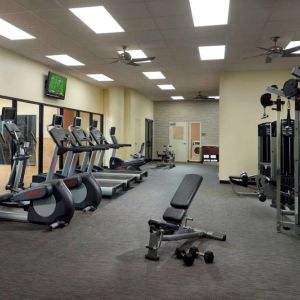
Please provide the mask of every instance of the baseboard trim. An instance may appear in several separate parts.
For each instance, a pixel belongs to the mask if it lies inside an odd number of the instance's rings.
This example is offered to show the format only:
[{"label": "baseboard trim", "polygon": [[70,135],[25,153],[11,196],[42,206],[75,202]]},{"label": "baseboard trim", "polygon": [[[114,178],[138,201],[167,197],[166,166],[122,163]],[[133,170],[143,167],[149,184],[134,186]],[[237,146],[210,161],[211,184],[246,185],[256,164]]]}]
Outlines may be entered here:
[{"label": "baseboard trim", "polygon": [[219,183],[222,184],[230,184],[229,180],[219,180]]}]

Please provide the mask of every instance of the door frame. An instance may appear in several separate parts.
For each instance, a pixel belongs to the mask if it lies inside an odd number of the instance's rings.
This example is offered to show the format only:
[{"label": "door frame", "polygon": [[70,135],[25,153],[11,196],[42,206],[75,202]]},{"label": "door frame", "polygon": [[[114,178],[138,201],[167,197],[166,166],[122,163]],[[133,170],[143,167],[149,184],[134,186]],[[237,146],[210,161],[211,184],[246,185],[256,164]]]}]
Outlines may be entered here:
[{"label": "door frame", "polygon": [[[200,121],[188,121],[189,124],[188,129],[188,136],[189,141],[188,143],[189,153],[189,157],[188,162],[201,162],[201,156],[202,140],[202,122]],[[190,160],[191,156],[192,147],[191,130],[191,124],[194,123],[199,123],[200,125],[199,135],[200,147],[200,154],[199,161],[196,161]]]},{"label": "door frame", "polygon": [[147,162],[152,161],[153,157],[153,129],[154,121],[151,119],[145,118],[145,161]]}]

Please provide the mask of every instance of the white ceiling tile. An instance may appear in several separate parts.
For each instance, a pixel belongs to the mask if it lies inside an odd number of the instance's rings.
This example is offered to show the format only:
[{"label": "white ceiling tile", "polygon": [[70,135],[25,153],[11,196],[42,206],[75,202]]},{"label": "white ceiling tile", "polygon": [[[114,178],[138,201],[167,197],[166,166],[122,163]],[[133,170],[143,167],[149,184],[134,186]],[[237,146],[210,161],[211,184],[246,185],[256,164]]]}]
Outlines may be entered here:
[{"label": "white ceiling tile", "polygon": [[147,1],[147,5],[149,9],[149,10],[153,16],[167,16],[182,15],[186,15],[191,14],[190,6],[189,5],[189,1],[177,0],[162,0],[158,1]]},{"label": "white ceiling tile", "polygon": [[120,25],[122,25],[122,20],[125,20],[133,18],[134,19],[151,18],[151,16],[147,7],[144,3],[135,3],[137,2],[131,3],[129,2],[122,5],[119,4],[117,5],[109,1],[105,6],[106,8],[119,23],[120,21]]},{"label": "white ceiling tile", "polygon": [[0,14],[0,17],[17,27],[24,29],[37,26],[41,26],[45,25],[43,19],[35,15],[34,13],[30,12],[19,12],[21,13]]},{"label": "white ceiling tile", "polygon": [[[49,1],[35,0],[0,0],[0,17],[6,18],[11,23],[25,29],[38,38],[34,40],[20,41],[11,41],[0,36],[0,46],[45,64],[60,71],[77,77],[100,86],[120,85],[133,88],[155,100],[161,99],[168,100],[168,92],[160,91],[152,82],[140,75],[142,71],[160,71],[164,73],[170,83],[174,84],[176,90],[184,95],[195,96],[199,90],[206,94],[218,92],[220,73],[227,70],[268,70],[288,68],[299,63],[299,58],[279,58],[271,64],[265,64],[263,57],[248,59],[243,57],[261,53],[257,46],[269,47],[273,44],[269,37],[276,35],[282,36],[278,45],[284,45],[291,40],[300,40],[300,23],[298,15],[300,8],[300,0],[231,0],[229,20],[229,24],[224,26],[193,27],[192,19],[188,0],[53,0]],[[125,29],[125,33],[105,34],[97,35],[71,13],[69,7],[104,5],[116,19]],[[121,49],[123,45],[127,45],[130,49],[142,49],[147,55],[157,57],[152,63],[145,64],[135,68],[121,63],[109,64],[106,58],[117,57],[116,51]],[[198,46],[213,45],[226,44],[226,56],[224,61],[201,62],[199,58]],[[49,60],[44,55],[61,53],[66,52],[86,64],[80,68],[69,68]],[[114,79],[113,83],[98,83],[86,77],[85,73],[103,73]]]},{"label": "white ceiling tile", "polygon": [[60,4],[59,6],[58,2],[50,0],[45,1],[43,0],[15,0],[20,6],[24,6],[23,7],[33,11],[36,10],[47,10],[58,9],[60,8]]},{"label": "white ceiling tile", "polygon": [[186,28],[190,29],[194,29],[194,27],[192,19],[190,15],[178,15],[180,16],[175,15],[177,16],[167,17],[155,17],[155,21],[159,29],[180,29],[182,30]]},{"label": "white ceiling tile", "polygon": [[96,6],[104,5],[105,2],[100,0],[83,0],[85,1],[79,0],[57,0],[57,1],[62,7],[69,8],[83,7]]},{"label": "white ceiling tile", "polygon": [[0,12],[1,14],[8,13],[12,13],[23,12],[27,10],[22,6],[17,3],[15,2],[17,1],[7,0],[4,0],[0,1]]},{"label": "white ceiling tile", "polygon": [[136,18],[130,18],[132,19],[127,19],[122,21],[122,25],[126,28],[126,32],[137,31],[144,31],[155,30],[158,28],[152,18],[146,18],[142,19],[140,18],[134,19]]}]

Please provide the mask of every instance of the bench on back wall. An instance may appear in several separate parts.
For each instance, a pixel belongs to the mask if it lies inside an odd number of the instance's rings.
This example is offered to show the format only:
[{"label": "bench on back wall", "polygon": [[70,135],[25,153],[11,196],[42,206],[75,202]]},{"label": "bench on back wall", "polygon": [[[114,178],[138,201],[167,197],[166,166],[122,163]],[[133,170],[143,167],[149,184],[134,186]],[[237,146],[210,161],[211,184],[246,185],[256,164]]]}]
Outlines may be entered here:
[{"label": "bench on back wall", "polygon": [[203,146],[202,149],[202,162],[206,162],[209,161],[214,162],[218,162],[219,160],[219,147],[215,146]]},{"label": "bench on back wall", "polygon": [[148,222],[150,230],[150,234],[149,243],[146,247],[149,252],[144,256],[148,259],[153,260],[159,260],[158,249],[160,248],[162,241],[173,241],[198,238],[209,238],[224,241],[226,240],[226,235],[221,233],[212,232],[208,232],[187,227],[187,221],[192,220],[191,218],[187,217],[187,211],[192,202],[194,197],[198,190],[202,182],[203,178],[202,176],[195,174],[187,174],[183,179],[172,199],[169,206],[165,211],[163,215],[163,221],[159,221],[151,219]]}]

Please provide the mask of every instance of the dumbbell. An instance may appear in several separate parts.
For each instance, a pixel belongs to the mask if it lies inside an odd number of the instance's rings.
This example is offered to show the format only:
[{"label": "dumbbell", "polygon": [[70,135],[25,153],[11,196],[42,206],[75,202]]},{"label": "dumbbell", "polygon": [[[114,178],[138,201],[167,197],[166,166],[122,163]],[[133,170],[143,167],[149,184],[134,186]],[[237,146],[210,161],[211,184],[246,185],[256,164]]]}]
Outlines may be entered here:
[{"label": "dumbbell", "polygon": [[193,265],[195,259],[192,254],[188,253],[186,253],[186,251],[184,249],[176,248],[175,253],[176,258],[179,259],[183,259],[184,263],[186,266],[190,266]]},{"label": "dumbbell", "polygon": [[214,262],[214,255],[212,251],[205,251],[204,253],[200,252],[198,248],[194,246],[189,249],[189,254],[191,254],[194,259],[201,256],[202,257],[204,258],[205,263],[209,264]]},{"label": "dumbbell", "polygon": [[248,183],[249,177],[247,173],[246,172],[242,172],[240,175],[240,177],[244,184],[245,182],[245,184]]},{"label": "dumbbell", "polygon": [[267,198],[265,194],[263,193],[259,193],[258,196],[259,201],[264,202],[265,202]]},{"label": "dumbbell", "polygon": [[191,247],[189,250],[188,254],[184,249],[176,248],[175,253],[176,258],[179,259],[183,259],[185,265],[188,266],[192,266],[194,262],[195,259],[200,256],[204,257],[204,259],[207,264],[213,262],[214,258],[213,252],[209,251],[203,252],[205,253],[199,252],[199,251],[197,247]]}]

